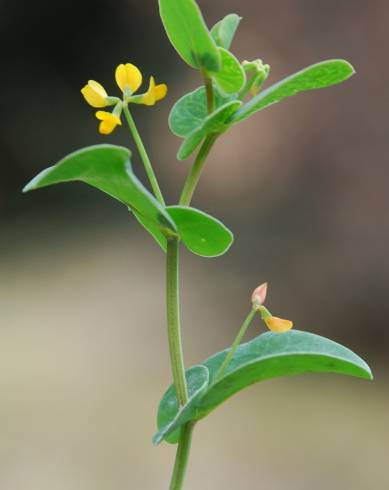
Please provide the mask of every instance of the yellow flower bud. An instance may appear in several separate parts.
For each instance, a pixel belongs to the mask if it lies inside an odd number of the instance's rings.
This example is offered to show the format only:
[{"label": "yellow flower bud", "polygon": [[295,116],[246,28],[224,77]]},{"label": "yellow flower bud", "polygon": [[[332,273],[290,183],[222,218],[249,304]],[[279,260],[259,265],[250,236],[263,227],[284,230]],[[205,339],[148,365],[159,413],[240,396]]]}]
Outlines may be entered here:
[{"label": "yellow flower bud", "polygon": [[289,320],[283,319],[276,317],[272,316],[268,316],[270,317],[263,318],[264,321],[267,326],[272,332],[279,333],[283,333],[289,330],[293,327],[293,322]]},{"label": "yellow flower bud", "polygon": [[84,86],[81,90],[81,92],[88,104],[89,104],[93,107],[97,108],[101,108],[110,105],[107,99],[108,95],[103,86],[97,82],[93,80],[89,80],[87,85]]}]

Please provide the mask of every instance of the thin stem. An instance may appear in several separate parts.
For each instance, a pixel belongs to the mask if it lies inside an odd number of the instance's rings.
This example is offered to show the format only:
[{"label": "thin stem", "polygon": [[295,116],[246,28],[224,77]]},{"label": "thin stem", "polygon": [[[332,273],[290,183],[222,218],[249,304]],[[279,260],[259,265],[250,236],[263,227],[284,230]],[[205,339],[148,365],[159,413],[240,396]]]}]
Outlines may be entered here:
[{"label": "thin stem", "polygon": [[180,438],[177,449],[175,463],[171,480],[170,486],[170,490],[180,490],[183,488],[183,484],[190,452],[191,443],[194,425],[194,422],[189,422],[182,426],[181,431]]},{"label": "thin stem", "polygon": [[203,75],[204,79],[204,84],[206,89],[207,103],[208,113],[212,113],[214,110],[214,93],[212,80],[205,74]]},{"label": "thin stem", "polygon": [[179,202],[180,205],[187,206],[189,205],[191,201],[199,180],[207,157],[212,147],[218,136],[218,134],[211,134],[206,137],[198,153],[195,161],[186,179],[181,195]]},{"label": "thin stem", "polygon": [[123,111],[134,140],[141,158],[155,196],[162,206],[165,206],[165,202],[162,194],[155,174],[150,160],[144,146],[141,138],[138,131],[133,118],[128,108],[127,104],[123,103]]},{"label": "thin stem", "polygon": [[240,328],[238,333],[228,353],[220,367],[217,372],[212,383],[216,383],[222,376],[225,372],[231,360],[242,340],[256,313],[256,309],[253,308],[248,315]]},{"label": "thin stem", "polygon": [[181,406],[187,402],[188,394],[183,356],[181,337],[179,299],[179,243],[177,238],[169,238],[167,241],[167,260],[166,264],[167,276],[167,313],[168,337],[171,365],[172,373],[178,401]]}]

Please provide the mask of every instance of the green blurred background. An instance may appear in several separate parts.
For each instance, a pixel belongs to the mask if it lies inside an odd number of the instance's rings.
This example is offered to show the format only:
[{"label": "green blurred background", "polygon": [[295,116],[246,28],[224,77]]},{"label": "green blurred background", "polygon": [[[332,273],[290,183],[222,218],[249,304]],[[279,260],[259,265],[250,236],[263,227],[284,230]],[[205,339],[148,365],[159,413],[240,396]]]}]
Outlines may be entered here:
[{"label": "green blurred background", "polygon": [[[228,345],[247,311],[250,292],[259,282],[270,281],[268,306],[275,314],[293,319],[297,328],[319,333],[346,344],[370,362],[376,378],[374,383],[333,376],[307,376],[275,381],[251,388],[227,402],[197,427],[188,475],[187,490],[232,488],[283,490],[388,489],[387,455],[389,451],[388,328],[389,304],[387,298],[389,275],[386,258],[389,244],[388,199],[388,62],[389,5],[387,1],[253,0],[200,1],[209,26],[231,11],[244,16],[233,47],[239,59],[261,58],[272,66],[271,83],[311,63],[340,56],[354,63],[358,74],[343,85],[298,96],[270,108],[231,130],[215,147],[193,204],[216,216],[235,232],[235,245],[224,257],[208,260],[182,253],[183,331],[187,364],[193,364]],[[20,189],[34,174],[80,146],[107,141],[125,145],[130,141],[124,127],[107,139],[97,134],[93,110],[80,98],[80,87],[91,77],[114,93],[113,69],[121,62],[132,62],[170,87],[168,97],[154,108],[136,107],[134,113],[170,204],[176,200],[190,163],[175,161],[179,141],[169,131],[166,120],[173,101],[199,84],[197,74],[181,61],[167,41],[159,19],[156,1],[2,0],[0,4],[1,87],[0,272],[0,488],[6,490],[44,490],[167,489],[175,448],[151,446],[157,403],[170,379],[165,331],[163,254],[120,205],[82,184],[55,187],[22,196]],[[144,176],[136,154],[133,162],[139,176]]]}]

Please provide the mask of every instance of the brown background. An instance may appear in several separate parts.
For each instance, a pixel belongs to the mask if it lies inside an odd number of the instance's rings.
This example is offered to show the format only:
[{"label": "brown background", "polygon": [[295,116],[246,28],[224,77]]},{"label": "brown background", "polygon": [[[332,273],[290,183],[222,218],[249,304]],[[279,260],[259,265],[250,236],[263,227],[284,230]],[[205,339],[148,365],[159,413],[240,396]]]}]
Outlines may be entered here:
[{"label": "brown background", "polygon": [[[261,58],[272,66],[271,83],[313,62],[342,56],[354,64],[358,74],[342,86],[298,96],[272,107],[235,128],[216,145],[193,204],[218,217],[235,232],[235,244],[227,255],[210,261],[183,253],[182,289],[185,353],[189,365],[228,345],[248,308],[249,293],[260,281],[270,281],[269,308],[276,314],[294,319],[297,328],[319,333],[349,346],[369,361],[377,378],[374,383],[338,377],[310,376],[280,380],[253,387],[228,402],[198,426],[188,478],[187,490],[231,488],[282,490],[387,488],[389,482],[386,465],[388,449],[388,268],[386,259],[389,242],[388,207],[388,71],[389,4],[383,0],[363,1],[278,0],[200,1],[209,26],[227,13],[236,12],[244,17],[232,49],[240,59]],[[123,128],[107,139],[98,135],[92,109],[83,102],[78,91],[88,78],[95,78],[114,94],[113,70],[118,63],[130,61],[169,85],[169,97],[154,108],[136,107],[134,113],[170,204],[175,201],[189,166],[174,159],[180,141],[170,133],[165,120],[175,99],[200,84],[196,73],[184,64],[169,45],[159,20],[156,1],[0,1],[1,88],[0,271],[0,487],[9,490],[102,490],[108,488],[167,489],[174,448],[165,445],[155,450],[150,443],[157,403],[170,378],[166,347],[164,305],[164,257],[152,241],[128,216],[125,208],[83,185],[60,186],[22,196],[20,189],[34,174],[80,146],[106,141],[128,145],[128,134]],[[137,158],[133,158],[137,174],[144,177]]]}]

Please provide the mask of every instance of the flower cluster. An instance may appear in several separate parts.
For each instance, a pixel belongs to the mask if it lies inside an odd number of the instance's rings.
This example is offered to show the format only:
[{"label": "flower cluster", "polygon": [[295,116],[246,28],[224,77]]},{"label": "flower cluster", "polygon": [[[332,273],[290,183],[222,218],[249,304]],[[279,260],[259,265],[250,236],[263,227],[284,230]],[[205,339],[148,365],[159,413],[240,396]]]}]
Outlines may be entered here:
[{"label": "flower cluster", "polygon": [[89,80],[87,84],[80,90],[88,104],[95,108],[100,108],[115,106],[112,112],[100,110],[96,112],[96,118],[100,120],[99,129],[100,133],[106,135],[112,133],[116,126],[121,125],[121,121],[120,117],[124,106],[130,103],[142,104],[151,106],[166,96],[168,87],[164,84],[156,84],[153,76],[150,77],[148,90],[144,94],[133,95],[140,87],[142,83],[142,75],[139,69],[134,65],[130,63],[118,65],[115,72],[116,82],[122,92],[122,99],[115,97],[109,96],[103,86],[99,83],[93,80]]},{"label": "flower cluster", "polygon": [[276,317],[271,314],[263,305],[265,301],[267,293],[267,282],[259,286],[253,291],[251,299],[252,299],[253,308],[260,313],[262,319],[270,331],[277,333],[283,333],[289,330],[293,327],[293,322],[289,320]]}]

